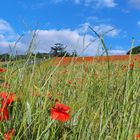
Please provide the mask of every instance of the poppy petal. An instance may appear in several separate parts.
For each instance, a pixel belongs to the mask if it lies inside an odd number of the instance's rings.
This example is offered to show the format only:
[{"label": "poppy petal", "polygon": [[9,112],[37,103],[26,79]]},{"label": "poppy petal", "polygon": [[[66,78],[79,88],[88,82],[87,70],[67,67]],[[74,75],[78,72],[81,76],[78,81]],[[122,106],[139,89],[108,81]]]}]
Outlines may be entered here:
[{"label": "poppy petal", "polygon": [[57,103],[55,104],[55,108],[59,109],[63,111],[69,111],[71,109],[69,107],[63,104]]},{"label": "poppy petal", "polygon": [[62,112],[54,108],[52,108],[51,111],[51,117],[53,120],[57,120],[63,122],[67,122],[65,121],[69,120],[70,116],[68,113],[64,112]]},{"label": "poppy petal", "polygon": [[7,108],[2,108],[4,109],[0,109],[0,121],[7,120],[8,120],[9,116]]},{"label": "poppy petal", "polygon": [[15,133],[14,129],[13,129],[9,131],[4,134],[4,140],[11,140],[11,139],[15,134]]}]

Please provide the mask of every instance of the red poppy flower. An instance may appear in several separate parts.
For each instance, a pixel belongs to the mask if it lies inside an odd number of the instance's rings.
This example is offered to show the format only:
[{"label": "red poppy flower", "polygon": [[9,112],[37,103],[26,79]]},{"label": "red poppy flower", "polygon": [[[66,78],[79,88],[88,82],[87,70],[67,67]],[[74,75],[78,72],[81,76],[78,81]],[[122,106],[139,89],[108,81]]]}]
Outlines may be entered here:
[{"label": "red poppy flower", "polygon": [[69,111],[71,109],[69,107],[63,104],[57,103],[55,105],[56,110],[57,109],[63,111]]},{"label": "red poppy flower", "polygon": [[136,134],[135,137],[136,139],[140,139],[140,134]]},{"label": "red poppy flower", "polygon": [[16,94],[12,93],[11,94],[7,96],[7,105],[11,105],[12,103],[15,99],[15,95]]},{"label": "red poppy flower", "polygon": [[70,108],[67,106],[63,104],[56,103],[55,106],[56,107],[51,108],[51,119],[56,120],[63,122],[65,122],[70,119],[70,115],[66,112],[70,111]]},{"label": "red poppy flower", "polygon": [[4,140],[11,140],[12,138],[15,134],[15,130],[13,129],[11,130],[10,130],[4,134]]},{"label": "red poppy flower", "polygon": [[134,63],[130,63],[129,67],[130,65],[130,70],[133,70],[134,66]]},{"label": "red poppy flower", "polygon": [[136,134],[135,137],[136,139],[140,139],[140,134]]},{"label": "red poppy flower", "polygon": [[7,108],[0,108],[0,121],[8,120],[9,116]]},{"label": "red poppy flower", "polygon": [[0,93],[0,97],[2,100],[2,107],[5,108],[9,105],[13,104],[12,103],[15,99],[15,95],[12,93],[8,95],[4,92],[5,93]]},{"label": "red poppy flower", "polygon": [[2,93],[0,93],[0,97],[3,99],[6,99],[7,94],[4,92]]},{"label": "red poppy flower", "polygon": [[6,69],[2,68],[0,68],[0,73],[6,72]]}]

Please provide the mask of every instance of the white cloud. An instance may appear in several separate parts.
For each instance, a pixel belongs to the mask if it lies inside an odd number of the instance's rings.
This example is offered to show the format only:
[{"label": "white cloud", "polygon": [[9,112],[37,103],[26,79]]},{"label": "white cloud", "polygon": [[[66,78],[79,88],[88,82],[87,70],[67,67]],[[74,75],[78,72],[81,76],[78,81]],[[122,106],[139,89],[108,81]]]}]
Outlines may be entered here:
[{"label": "white cloud", "polygon": [[0,42],[2,40],[6,40],[10,41],[15,39],[17,36],[17,35],[14,30],[11,26],[6,20],[0,19]]},{"label": "white cloud", "polygon": [[96,16],[90,16],[88,17],[87,17],[86,21],[88,22],[92,22],[100,24],[101,23],[111,22],[110,21],[112,20],[109,18],[100,18]]},{"label": "white cloud", "polygon": [[[76,50],[80,55],[81,53],[81,51],[84,56],[85,53],[89,53],[96,54],[97,48],[92,46],[97,46],[98,42],[96,42],[87,48],[85,52],[82,52],[85,48],[82,47],[86,47],[94,38],[93,36],[89,35],[86,36],[84,46],[83,45],[83,35],[80,35],[77,30],[66,29],[58,30],[53,29],[51,30],[38,30],[38,35],[37,39],[39,43],[37,47],[36,52],[49,52],[51,47],[56,43],[64,43],[62,44],[67,45],[67,49],[69,52],[73,52],[71,51]],[[26,42],[28,42],[29,45],[29,41],[28,38],[30,37],[25,38],[27,39],[23,38],[24,41],[21,41],[22,45],[23,44]],[[30,36],[30,34],[27,34],[27,36]],[[27,46],[26,49],[27,51]],[[87,51],[90,50],[89,52]]]},{"label": "white cloud", "polygon": [[[111,8],[116,6],[117,4],[113,1],[115,0],[96,0],[96,3],[97,7],[110,7]],[[94,1],[95,0],[91,0],[89,4],[92,4]],[[88,1],[89,0],[87,0],[87,1]]]},{"label": "white cloud", "polygon": [[140,0],[129,0],[129,4],[134,7],[140,9]]},{"label": "white cloud", "polygon": [[[95,7],[93,6],[100,7],[115,7],[117,4],[113,1],[115,0],[78,0],[80,2],[78,3],[84,3],[84,5],[89,6]],[[77,0],[74,0],[76,3]]]},{"label": "white cloud", "polygon": [[[88,33],[86,34],[85,39],[83,33],[87,31],[85,30],[88,30],[88,26],[86,26],[90,24],[86,23],[85,23],[83,27],[82,26],[74,30],[69,29],[55,30],[57,29],[47,30],[38,30],[38,35],[37,39],[39,42],[38,47],[37,45],[36,53],[37,51],[42,52],[49,52],[51,47],[56,43],[62,43],[65,45],[67,45],[67,49],[70,53],[71,52],[74,50],[75,50],[79,53],[77,54],[88,55],[96,55],[97,53],[98,48],[100,44],[99,40],[97,40],[90,45],[90,46],[86,48],[86,46],[92,42],[94,39],[95,41],[95,37],[94,37]],[[95,26],[94,28],[97,32],[102,33],[107,31],[113,28],[112,26],[108,25],[98,25],[100,26]],[[117,36],[120,30],[116,29],[115,30],[109,33],[108,32],[108,36],[113,37]],[[28,42],[29,44],[29,39],[28,41],[30,35],[28,33],[26,36],[26,39],[24,39],[24,42],[20,42],[23,44]],[[115,52],[119,53],[118,51]],[[83,44],[84,41],[84,46]]]},{"label": "white cloud", "polygon": [[2,19],[0,19],[0,33],[6,33],[4,32],[13,33],[14,32],[12,28],[8,22]]},{"label": "white cloud", "polygon": [[87,22],[83,24],[80,24],[78,28],[76,29],[78,33],[79,32],[80,34],[84,34],[87,33],[89,29],[90,23]]},{"label": "white cloud", "polygon": [[15,42],[15,41],[18,37],[18,36],[15,32],[11,26],[6,20],[0,19],[0,53],[4,53],[10,51],[10,49],[9,48],[14,46]]},{"label": "white cloud", "polygon": [[[107,36],[109,36],[109,37],[114,37],[117,36],[120,33],[120,30],[111,25],[108,25],[108,24],[101,24],[94,27],[93,27],[96,32],[100,34],[103,34],[103,33],[108,32],[107,34]],[[111,29],[112,31],[110,31]],[[110,32],[108,32],[109,30]],[[113,30],[112,30],[113,29]]]},{"label": "white cloud", "polygon": [[125,50],[110,50],[108,51],[109,55],[126,55],[127,51]]},{"label": "white cloud", "polygon": [[79,4],[81,0],[75,0],[75,3],[78,4]]},{"label": "white cloud", "polygon": [[140,21],[138,21],[137,24],[140,28]]},{"label": "white cloud", "polygon": [[88,20],[92,20],[97,21],[101,20],[96,16],[90,16],[86,19]]},{"label": "white cloud", "polygon": [[[49,52],[51,47],[56,43],[62,43],[65,45],[67,45],[67,50],[70,52],[74,50],[75,50],[79,53],[77,54],[86,55],[96,55],[97,53],[98,47],[102,44],[100,44],[99,40],[97,40],[94,42],[88,47],[86,46],[90,43],[94,40],[95,40],[95,37],[94,37],[88,33],[87,34],[85,37],[81,29],[85,27],[84,31],[88,30],[87,25],[89,25],[89,23],[85,23],[83,27],[82,26],[82,25],[78,28],[74,30],[68,29],[64,29],[58,30],[54,29],[46,30],[42,30],[38,29],[37,32],[37,37],[34,43],[34,45],[37,45],[36,52]],[[9,46],[11,46],[11,48],[14,48],[15,41],[16,41],[18,36],[8,22],[4,20],[0,20],[0,28],[0,53],[5,53],[10,51]],[[16,47],[16,49],[19,53],[23,53],[27,51],[29,45],[32,38],[32,33],[27,32],[23,38],[18,43]],[[96,26],[94,28],[97,32],[101,33],[107,30],[112,28],[112,26],[110,25],[100,24],[102,25]],[[109,36],[113,37],[117,35],[118,34],[118,30],[117,28],[114,32],[109,34]],[[113,51],[112,49],[111,53],[119,53],[119,54],[123,51]],[[83,41],[83,37],[84,38],[84,41]],[[83,42],[84,42],[84,44],[83,46]]]},{"label": "white cloud", "polygon": [[[50,47],[59,42],[64,44],[68,46],[67,48],[70,52],[74,50],[78,50],[76,51],[80,54],[83,48],[83,35],[80,34],[77,30],[65,29],[60,30],[52,29],[50,30],[37,30],[38,33],[36,44],[39,40],[39,44],[37,44],[37,47],[36,52],[48,52],[50,51]],[[18,36],[8,22],[2,19],[0,21],[0,53],[3,53],[10,52],[10,46],[13,50],[15,43],[16,39],[17,41]],[[32,37],[32,33],[27,32],[23,38],[18,43],[16,47],[16,50],[20,53],[25,53],[27,50],[30,43]],[[94,38],[93,36],[89,35],[86,36],[84,47],[85,46],[91,42]],[[93,52],[93,54],[96,53],[96,47],[93,47],[91,44],[90,49],[89,53],[90,52]],[[88,48],[86,52],[87,54],[88,52]],[[94,46],[96,46],[95,43]],[[83,55],[85,53],[84,51]]]},{"label": "white cloud", "polygon": [[126,9],[122,9],[121,11],[126,14],[129,14],[130,12],[130,11]]},{"label": "white cloud", "polygon": [[[86,6],[98,7],[99,8],[103,7],[107,7],[111,8],[116,6],[118,4],[114,2],[116,1],[112,0],[71,0],[73,3],[78,4],[84,4]],[[67,2],[70,0],[53,0],[54,3]]]},{"label": "white cloud", "polygon": [[5,36],[4,38],[4,35],[0,34],[0,40],[4,40]]},{"label": "white cloud", "polygon": [[[114,37],[118,36],[121,30],[114,27],[114,26],[107,24],[101,24],[93,26],[91,24],[87,22],[88,23],[86,23],[79,25],[79,28],[77,29],[79,33],[83,33],[88,32],[89,28],[88,26],[90,25],[92,27],[94,27],[93,28],[97,33],[101,35],[102,34],[107,32],[109,33],[105,34],[110,37]],[[110,31],[111,29],[112,31]],[[110,32],[108,32],[109,30]]]},{"label": "white cloud", "polygon": [[68,0],[52,0],[54,4],[55,3],[56,4],[62,2],[66,2]]}]

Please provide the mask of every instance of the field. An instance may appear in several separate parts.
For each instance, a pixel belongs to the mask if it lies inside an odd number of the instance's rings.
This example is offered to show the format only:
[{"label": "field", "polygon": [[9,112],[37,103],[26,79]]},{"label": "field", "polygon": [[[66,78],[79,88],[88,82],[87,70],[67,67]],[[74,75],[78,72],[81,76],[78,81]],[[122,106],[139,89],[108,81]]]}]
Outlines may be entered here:
[{"label": "field", "polygon": [[9,139],[20,140],[135,140],[139,139],[140,135],[140,55],[133,56],[120,56],[100,57],[62,58],[55,58],[51,60],[47,60],[37,64],[36,63],[29,65],[26,61],[21,67],[17,61],[12,66],[8,63],[7,67],[3,68],[1,63],[0,77],[1,81],[0,94],[1,101],[0,116],[0,139],[11,140]]}]

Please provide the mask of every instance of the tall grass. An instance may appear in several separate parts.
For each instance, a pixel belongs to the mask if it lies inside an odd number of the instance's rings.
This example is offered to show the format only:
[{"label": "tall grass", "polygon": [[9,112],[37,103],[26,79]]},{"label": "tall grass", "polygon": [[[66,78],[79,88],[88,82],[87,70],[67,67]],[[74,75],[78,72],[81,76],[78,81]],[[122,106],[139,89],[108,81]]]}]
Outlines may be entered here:
[{"label": "tall grass", "polygon": [[[19,67],[19,62],[15,62],[14,66],[8,66],[6,74],[1,74],[3,79],[7,82],[11,84],[11,88],[0,88],[0,92],[5,91],[8,93],[14,92],[16,96],[14,103],[9,107],[10,115],[9,120],[0,122],[0,139],[3,139],[3,134],[10,129],[15,129],[15,135],[13,139],[18,140],[133,140],[136,133],[140,133],[140,71],[137,67],[137,62],[135,62],[135,69],[130,70],[128,61],[124,64],[129,66],[128,67],[127,71],[122,71],[122,64],[125,62],[116,62],[118,67],[115,67],[113,63],[106,62],[102,63],[97,62],[89,63],[75,64],[73,61],[70,65],[62,66],[59,64],[55,66],[51,65],[47,60],[39,64],[35,63],[29,66],[26,61],[23,67]],[[51,120],[50,115],[50,110],[55,103],[55,99],[59,99],[61,103],[65,104],[71,108],[70,115],[71,113],[71,118],[67,122],[63,123],[56,120]],[[30,58],[30,54],[27,60],[27,62]]]}]

